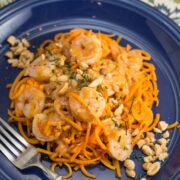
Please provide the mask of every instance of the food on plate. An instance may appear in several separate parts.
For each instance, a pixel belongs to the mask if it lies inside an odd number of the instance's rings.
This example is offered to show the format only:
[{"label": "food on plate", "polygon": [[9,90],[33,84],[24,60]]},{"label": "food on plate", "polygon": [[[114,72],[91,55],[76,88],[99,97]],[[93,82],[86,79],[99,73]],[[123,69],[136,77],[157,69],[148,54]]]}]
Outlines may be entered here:
[{"label": "food on plate", "polygon": [[[154,114],[152,110],[153,105],[159,106],[157,80],[154,65],[150,62],[151,56],[146,51],[139,49],[134,49],[128,44],[124,47],[119,44],[121,37],[117,38],[113,35],[77,28],[68,32],[55,34],[54,39],[45,41],[39,46],[34,54],[28,49],[30,46],[29,42],[25,39],[20,40],[13,36],[8,37],[8,41],[12,46],[6,54],[8,61],[13,67],[17,67],[22,69],[15,79],[13,83],[8,85],[10,89],[9,97],[11,101],[11,108],[8,112],[11,121],[17,122],[20,132],[27,141],[32,144],[39,144],[43,146],[37,148],[37,152],[47,154],[52,161],[51,169],[54,170],[56,166],[60,166],[65,165],[69,171],[65,178],[72,176],[72,169],[77,170],[81,170],[83,174],[91,178],[97,177],[87,171],[86,166],[101,163],[111,170],[115,170],[118,177],[121,177],[120,161],[125,166],[127,176],[134,178],[136,177],[133,149],[136,147],[140,149],[144,155],[142,158],[143,162],[143,168],[149,176],[153,176],[159,171],[161,164],[168,156],[167,146],[169,142],[169,129],[178,125],[177,121],[173,125],[169,125],[164,121],[160,121],[160,113]],[[154,133],[159,133],[163,136],[159,139]]]}]

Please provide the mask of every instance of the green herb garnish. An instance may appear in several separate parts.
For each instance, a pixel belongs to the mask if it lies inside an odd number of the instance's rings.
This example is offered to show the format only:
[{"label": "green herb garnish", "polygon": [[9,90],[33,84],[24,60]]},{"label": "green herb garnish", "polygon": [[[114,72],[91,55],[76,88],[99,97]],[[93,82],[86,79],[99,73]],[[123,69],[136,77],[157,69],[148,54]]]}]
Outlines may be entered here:
[{"label": "green herb garnish", "polygon": [[135,99],[135,97],[133,97],[130,107],[129,112],[129,114],[132,114],[132,109]]},{"label": "green herb garnish", "polygon": [[74,72],[70,75],[70,79],[77,80],[76,77],[76,73]]},{"label": "green herb garnish", "polygon": [[119,136],[118,141],[119,143],[121,140],[121,136]]},{"label": "green herb garnish", "polygon": [[112,118],[111,118],[115,126],[115,127],[120,128],[121,125],[115,120]]},{"label": "green herb garnish", "polygon": [[135,154],[132,155],[133,158],[139,160],[137,161],[142,161],[143,160],[143,156],[139,156]]},{"label": "green herb garnish", "polygon": [[45,49],[49,55],[53,55],[50,50],[46,47],[45,48]]},{"label": "green herb garnish", "polygon": [[138,180],[138,176],[136,175],[134,178],[134,180]]},{"label": "green herb garnish", "polygon": [[128,122],[126,120],[125,122],[126,134],[127,135],[128,126]]},{"label": "green herb garnish", "polygon": [[85,82],[89,82],[91,79],[87,74],[83,74],[83,78]]}]

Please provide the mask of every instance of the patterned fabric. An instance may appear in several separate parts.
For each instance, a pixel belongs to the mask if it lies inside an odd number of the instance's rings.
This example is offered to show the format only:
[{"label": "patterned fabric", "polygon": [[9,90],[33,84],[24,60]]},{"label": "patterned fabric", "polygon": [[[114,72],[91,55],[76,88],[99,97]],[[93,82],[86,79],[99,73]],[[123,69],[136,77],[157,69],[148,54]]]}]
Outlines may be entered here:
[{"label": "patterned fabric", "polygon": [[[163,13],[173,20],[180,26],[180,0],[140,0],[142,1],[149,4],[150,5],[158,9]],[[16,0],[0,0],[0,8],[5,6],[15,1]]]},{"label": "patterned fabric", "polygon": [[158,9],[163,13],[168,16],[168,17],[172,19],[180,26],[180,0],[140,0],[147,3],[152,6],[157,8]]}]

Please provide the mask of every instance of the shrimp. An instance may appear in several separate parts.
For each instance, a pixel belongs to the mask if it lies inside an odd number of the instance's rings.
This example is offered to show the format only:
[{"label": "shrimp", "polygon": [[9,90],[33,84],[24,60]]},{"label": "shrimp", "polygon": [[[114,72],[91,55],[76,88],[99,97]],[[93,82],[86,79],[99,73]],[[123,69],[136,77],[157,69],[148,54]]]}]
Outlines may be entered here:
[{"label": "shrimp", "polygon": [[88,87],[83,87],[85,88],[82,88],[79,94],[79,95],[84,101],[87,106],[87,108],[76,99],[72,96],[69,97],[69,105],[72,115],[77,119],[85,122],[89,122],[93,120],[95,116],[96,117],[100,117],[102,114],[105,108],[105,104],[106,104],[105,100],[101,93],[92,88]]},{"label": "shrimp", "polygon": [[131,136],[130,132],[123,129],[114,129],[110,136],[109,147],[110,147],[109,152],[110,155],[114,158],[118,160],[123,161],[127,159],[131,154],[133,150],[131,142]]},{"label": "shrimp", "polygon": [[132,143],[131,145],[132,140],[131,139],[131,135],[129,131],[122,128],[117,128],[112,121],[113,120],[109,118],[107,119],[102,121],[105,132],[105,135],[108,137],[109,141],[109,152],[110,156],[111,156],[116,159],[122,161],[126,160],[131,154],[133,150]]},{"label": "shrimp", "polygon": [[27,75],[37,80],[41,81],[45,81],[50,79],[50,78],[53,74],[53,70],[55,66],[51,63],[46,61],[44,53],[41,56],[34,60],[26,70],[25,76],[26,75]]},{"label": "shrimp", "polygon": [[39,89],[35,87],[31,86],[27,86],[23,91],[17,98],[15,101],[15,108],[16,112],[19,112],[19,114],[23,115],[28,118],[31,118],[36,114],[40,113],[44,107],[45,101],[45,95],[42,90]]},{"label": "shrimp", "polygon": [[32,127],[32,131],[34,136],[39,140],[43,142],[51,141],[55,140],[61,135],[63,122],[60,118],[56,113],[53,112],[48,114],[43,113],[37,114],[34,117]]},{"label": "shrimp", "polygon": [[100,59],[102,55],[102,51],[101,42],[95,35],[87,35],[81,34],[75,38],[72,42],[71,48],[70,52],[72,57],[79,63],[85,63],[89,65],[91,65],[95,63]]}]

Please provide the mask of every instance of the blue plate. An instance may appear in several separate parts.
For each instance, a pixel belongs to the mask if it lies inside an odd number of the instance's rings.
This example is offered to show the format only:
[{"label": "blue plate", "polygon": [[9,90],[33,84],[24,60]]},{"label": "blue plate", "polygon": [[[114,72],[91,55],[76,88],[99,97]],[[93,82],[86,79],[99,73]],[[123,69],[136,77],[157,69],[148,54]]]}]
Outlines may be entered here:
[{"label": "blue plate", "polygon": [[[25,37],[27,32],[31,35],[26,38],[36,47],[44,40],[52,37],[57,31],[65,31],[77,27],[92,29],[108,33],[113,33],[124,37],[122,44],[130,43],[135,47],[141,48],[149,52],[152,56],[152,62],[155,64],[158,81],[160,105],[158,108],[154,108],[154,112],[161,112],[161,119],[171,123],[180,118],[179,109],[180,111],[180,78],[180,29],[170,20],[154,9],[136,0],[103,0],[99,1],[95,0],[33,0],[29,1],[25,0],[21,0],[0,11],[0,42],[1,46],[0,53],[0,116],[5,119],[8,120],[7,112],[10,102],[8,99],[8,91],[5,87],[6,84],[13,81],[19,70],[10,67],[2,54],[8,49],[8,45],[5,40],[8,36],[12,34],[20,38]],[[180,143],[180,132],[176,129],[171,132],[171,142],[169,145],[169,157],[162,165],[160,172],[155,176],[151,178],[154,180],[180,179]],[[26,180],[47,179],[38,168],[33,168],[23,171],[18,170],[0,153],[0,179]],[[107,169],[101,165],[89,167],[89,171],[97,175],[97,180],[116,180],[114,172]],[[88,180],[79,172],[74,172],[71,180]],[[137,162],[136,170],[139,175],[144,173],[139,162]],[[128,179],[125,174],[122,167],[122,180]],[[66,169],[62,169],[57,171],[65,175]],[[44,158],[45,163],[49,164],[47,158]]]}]

